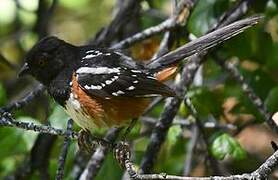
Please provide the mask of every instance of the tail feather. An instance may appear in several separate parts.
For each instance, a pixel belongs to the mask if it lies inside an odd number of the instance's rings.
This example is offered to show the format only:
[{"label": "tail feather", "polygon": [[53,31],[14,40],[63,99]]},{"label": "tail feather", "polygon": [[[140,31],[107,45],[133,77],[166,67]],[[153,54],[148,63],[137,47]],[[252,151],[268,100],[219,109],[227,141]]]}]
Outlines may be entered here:
[{"label": "tail feather", "polygon": [[177,63],[181,60],[195,54],[206,51],[207,50],[214,47],[223,42],[237,35],[247,29],[257,24],[263,17],[259,15],[255,15],[257,16],[252,16],[242,20],[237,21],[229,25],[223,27],[205,35],[184,45],[177,49],[167,54],[151,61],[147,64],[148,69],[152,70],[153,72],[157,72],[173,64]]}]

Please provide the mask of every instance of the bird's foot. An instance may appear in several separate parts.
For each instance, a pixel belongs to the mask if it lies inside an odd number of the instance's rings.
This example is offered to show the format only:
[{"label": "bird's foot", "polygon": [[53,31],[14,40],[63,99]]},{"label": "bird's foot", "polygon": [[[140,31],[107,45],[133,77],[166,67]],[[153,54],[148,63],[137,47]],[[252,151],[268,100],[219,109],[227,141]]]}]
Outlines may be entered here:
[{"label": "bird's foot", "polygon": [[124,169],[126,168],[126,163],[130,161],[131,152],[130,151],[130,147],[128,143],[124,141],[119,141],[121,142],[116,143],[113,148],[113,153],[115,158],[118,162],[120,166]]},{"label": "bird's foot", "polygon": [[96,149],[99,145],[104,145],[102,146],[108,145],[108,142],[101,138],[96,137],[92,135],[90,131],[82,129],[79,133],[78,140],[78,145],[80,150],[89,154],[92,154]]}]

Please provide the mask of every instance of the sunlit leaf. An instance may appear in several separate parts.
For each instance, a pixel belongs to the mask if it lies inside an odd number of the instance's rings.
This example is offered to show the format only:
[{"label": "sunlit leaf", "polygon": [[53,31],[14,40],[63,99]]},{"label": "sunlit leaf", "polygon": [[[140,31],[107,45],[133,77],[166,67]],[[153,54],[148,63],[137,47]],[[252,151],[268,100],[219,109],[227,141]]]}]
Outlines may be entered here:
[{"label": "sunlit leaf", "polygon": [[212,155],[216,158],[220,160],[222,160],[228,155],[232,157],[233,159],[238,160],[244,159],[246,156],[246,152],[242,148],[238,142],[232,137],[227,134],[223,134],[215,138],[210,148],[211,150]]}]

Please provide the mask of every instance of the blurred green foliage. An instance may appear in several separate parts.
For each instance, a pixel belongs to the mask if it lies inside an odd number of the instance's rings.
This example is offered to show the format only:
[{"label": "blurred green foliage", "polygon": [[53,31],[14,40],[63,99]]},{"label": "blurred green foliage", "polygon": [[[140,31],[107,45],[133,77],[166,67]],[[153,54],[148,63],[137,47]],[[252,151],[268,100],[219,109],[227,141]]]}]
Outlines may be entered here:
[{"label": "blurred green foliage", "polygon": [[[251,29],[226,43],[220,47],[218,53],[224,58],[231,58],[236,59],[240,71],[257,95],[262,98],[270,111],[275,113],[278,109],[278,32],[277,0],[271,1],[256,1],[250,10],[250,14],[262,13],[266,15],[265,22]],[[208,120],[212,114],[219,123],[227,122],[239,125],[244,123],[246,119],[241,118],[241,115],[250,115],[249,119],[258,122],[262,122],[262,118],[236,82],[213,61],[213,57],[208,56],[208,61],[204,64],[203,77],[203,85],[198,87],[192,86],[188,92],[188,94],[196,108],[203,122]],[[115,0],[60,0],[50,24],[50,33],[75,44],[82,44],[95,35],[100,28],[108,24],[112,18],[112,12]],[[18,68],[22,63],[23,55],[38,39],[37,34],[33,31],[33,27],[36,22],[36,11],[38,7],[38,0],[18,0],[20,7],[12,0],[0,0],[0,53]],[[13,128],[0,127],[0,179],[14,172],[26,159],[37,137],[36,133]],[[181,174],[183,170],[189,137],[181,125],[175,125],[170,128],[165,142],[160,152],[155,168],[157,172],[165,172],[175,174]],[[200,36],[207,32],[224,12],[235,4],[236,0],[200,0],[191,15],[187,25],[182,31],[188,31],[196,36]],[[16,120],[45,124],[49,122],[52,126],[65,129],[68,117],[61,107],[51,101],[40,99],[16,114]],[[0,106],[20,98],[31,89],[25,84],[35,84],[32,79],[16,79],[16,69],[11,69],[0,60]],[[242,147],[235,137],[216,129],[207,133],[210,138],[210,153],[216,158],[221,160],[228,156],[236,160],[248,159],[248,153]],[[130,134],[131,139],[138,138],[134,142],[135,162],[139,164],[150,138],[140,137],[141,129],[147,128],[139,122]],[[120,179],[123,173],[110,153],[100,171],[96,179]],[[59,153],[64,139],[59,136],[56,144],[52,147],[49,168],[49,174],[53,180],[57,167]],[[153,7],[165,15],[170,15],[172,8],[170,1],[166,0],[149,1],[149,5],[143,1],[143,12]],[[73,165],[77,149],[75,141],[70,147],[66,164],[65,179],[71,179]],[[140,30],[157,24],[162,20],[145,13],[140,18]],[[164,106],[160,104],[149,115],[158,118]],[[190,114],[183,104],[180,109],[179,117],[184,118]],[[95,130],[94,132],[100,135],[104,135],[104,130]],[[39,179],[36,172],[30,179]],[[235,99],[235,103],[231,105],[231,98]],[[258,164],[247,164],[251,166],[255,168]],[[245,162],[240,161],[242,167]],[[244,172],[242,168],[237,172]]]}]

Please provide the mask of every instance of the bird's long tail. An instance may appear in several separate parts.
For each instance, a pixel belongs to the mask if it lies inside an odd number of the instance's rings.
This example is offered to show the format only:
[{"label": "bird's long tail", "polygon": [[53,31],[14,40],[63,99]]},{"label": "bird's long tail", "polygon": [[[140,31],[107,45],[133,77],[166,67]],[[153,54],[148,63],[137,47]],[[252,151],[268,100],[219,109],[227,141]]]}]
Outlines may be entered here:
[{"label": "bird's long tail", "polygon": [[176,63],[180,62],[179,61],[191,56],[205,51],[216,46],[221,43],[237,35],[247,29],[255,25],[262,19],[263,19],[263,16],[257,15],[253,16],[240,20],[228,25],[218,29],[199,38],[188,43],[169,53],[162,56],[151,61],[147,64],[148,69],[149,69],[154,72],[157,72]]}]

